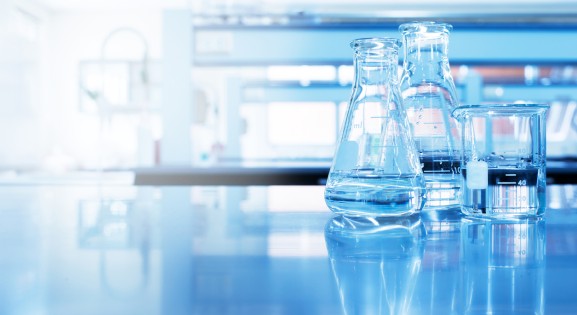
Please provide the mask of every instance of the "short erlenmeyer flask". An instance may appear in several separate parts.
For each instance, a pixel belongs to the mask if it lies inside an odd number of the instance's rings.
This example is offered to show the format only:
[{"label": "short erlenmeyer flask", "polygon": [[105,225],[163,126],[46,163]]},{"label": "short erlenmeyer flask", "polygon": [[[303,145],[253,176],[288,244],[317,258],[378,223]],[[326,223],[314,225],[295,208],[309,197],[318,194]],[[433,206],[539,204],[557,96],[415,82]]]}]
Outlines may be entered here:
[{"label": "short erlenmeyer flask", "polygon": [[388,38],[365,38],[352,41],[351,46],[354,50],[355,77],[352,92],[336,152],[328,178],[325,191],[325,200],[331,211],[351,216],[389,216],[411,214],[420,210],[424,203],[424,180],[405,111],[403,107],[397,80],[399,40]]},{"label": "short erlenmeyer flask", "polygon": [[430,22],[403,23],[399,28],[403,37],[404,51],[403,71],[400,85],[403,101],[411,126],[426,183],[427,193],[427,200],[423,210],[459,209],[460,165],[460,145],[457,121],[451,115],[452,111],[458,104],[456,89],[450,71],[448,56],[448,46],[449,34],[453,27],[449,24]]}]

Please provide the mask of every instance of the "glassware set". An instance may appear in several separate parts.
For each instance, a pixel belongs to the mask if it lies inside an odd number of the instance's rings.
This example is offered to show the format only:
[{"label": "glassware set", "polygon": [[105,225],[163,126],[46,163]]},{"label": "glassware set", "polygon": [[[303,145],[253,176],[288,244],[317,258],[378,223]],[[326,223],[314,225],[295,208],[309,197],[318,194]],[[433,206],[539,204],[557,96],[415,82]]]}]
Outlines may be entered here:
[{"label": "glassware set", "polygon": [[[392,38],[360,38],[353,41],[355,75],[347,112],[325,188],[325,202],[333,212],[351,217],[380,217],[403,216],[419,213],[438,216],[451,211],[482,218],[520,219],[541,216],[545,209],[545,171],[546,157],[545,120],[548,106],[541,104],[488,104],[460,105],[449,64],[448,53],[449,34],[453,28],[450,24],[431,22],[415,22],[400,25],[402,41]],[[401,46],[405,46],[400,80],[398,79],[399,53]]]}]

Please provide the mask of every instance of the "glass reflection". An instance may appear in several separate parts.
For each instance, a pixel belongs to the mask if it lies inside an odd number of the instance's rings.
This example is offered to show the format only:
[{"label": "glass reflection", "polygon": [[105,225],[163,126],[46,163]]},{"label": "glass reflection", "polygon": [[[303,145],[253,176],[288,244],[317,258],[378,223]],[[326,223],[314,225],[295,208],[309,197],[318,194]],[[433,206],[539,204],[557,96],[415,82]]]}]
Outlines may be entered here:
[{"label": "glass reflection", "polygon": [[345,314],[392,314],[397,315],[408,314],[418,273],[420,268],[423,252],[423,239],[425,235],[424,227],[418,215],[400,218],[352,218],[341,216],[333,217],[325,226],[325,238],[332,269],[340,295],[341,305]]},{"label": "glass reflection", "polygon": [[[100,287],[111,296],[122,298],[140,296],[148,288],[150,275],[151,227],[151,210],[149,205],[139,204],[133,199],[111,199],[103,198],[99,200],[84,200],[79,202],[78,217],[78,241],[80,249],[85,250],[99,251],[99,273]],[[120,261],[133,263],[133,268],[128,272],[123,270]]]},{"label": "glass reflection", "polygon": [[558,210],[566,210],[573,209],[577,208],[577,189],[575,185],[551,185],[547,187],[547,200],[549,209]]},{"label": "glass reflection", "polygon": [[459,291],[460,232],[462,215],[459,211],[445,210],[432,213],[422,214],[422,220],[427,234],[424,246],[423,262],[417,282],[415,293],[413,314],[429,314],[433,315],[440,314],[448,315],[459,314],[458,307]]},{"label": "glass reflection", "polygon": [[463,294],[463,314],[505,314],[509,315],[522,314],[544,314],[545,232],[545,224],[543,220],[516,222],[484,222],[474,221],[464,222],[461,231],[461,245],[463,249],[463,265],[461,269],[464,283]]}]

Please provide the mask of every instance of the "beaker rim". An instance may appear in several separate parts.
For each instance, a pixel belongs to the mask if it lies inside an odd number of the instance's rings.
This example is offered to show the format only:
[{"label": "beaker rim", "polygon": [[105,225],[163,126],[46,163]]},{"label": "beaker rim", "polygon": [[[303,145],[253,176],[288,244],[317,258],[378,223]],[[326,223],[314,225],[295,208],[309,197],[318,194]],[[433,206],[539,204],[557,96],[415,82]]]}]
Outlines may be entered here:
[{"label": "beaker rim", "polygon": [[485,113],[489,115],[493,114],[514,113],[518,114],[521,113],[542,113],[549,109],[550,106],[548,104],[540,103],[485,103],[483,104],[464,104],[457,107],[452,111],[452,115],[457,118],[463,114],[468,113]]},{"label": "beaker rim", "polygon": [[438,22],[430,21],[420,21],[412,22],[404,23],[399,26],[399,30],[402,34],[415,33],[435,33],[433,32],[442,33],[450,33],[452,30],[452,25],[447,23]]}]

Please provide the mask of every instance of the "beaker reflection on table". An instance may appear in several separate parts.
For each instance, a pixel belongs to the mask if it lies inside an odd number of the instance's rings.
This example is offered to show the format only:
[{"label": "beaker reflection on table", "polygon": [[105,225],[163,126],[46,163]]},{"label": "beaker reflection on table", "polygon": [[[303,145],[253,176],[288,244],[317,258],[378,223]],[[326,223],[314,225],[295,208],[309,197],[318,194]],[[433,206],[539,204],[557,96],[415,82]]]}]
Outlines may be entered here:
[{"label": "beaker reflection on table", "polygon": [[341,216],[336,216],[329,221],[325,228],[325,238],[331,265],[338,289],[344,313],[348,315],[357,314],[385,314],[398,315],[409,314],[412,296],[420,268],[423,252],[423,240],[426,233],[418,215],[413,215],[408,217],[398,218],[352,218]]},{"label": "beaker reflection on table", "polygon": [[463,264],[461,269],[463,282],[463,314],[471,315],[476,314],[514,315],[519,314],[544,314],[545,240],[545,220],[539,220],[527,220],[520,222],[498,222],[476,221],[464,222],[461,231],[461,245],[463,249]]}]

